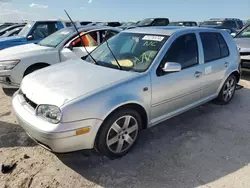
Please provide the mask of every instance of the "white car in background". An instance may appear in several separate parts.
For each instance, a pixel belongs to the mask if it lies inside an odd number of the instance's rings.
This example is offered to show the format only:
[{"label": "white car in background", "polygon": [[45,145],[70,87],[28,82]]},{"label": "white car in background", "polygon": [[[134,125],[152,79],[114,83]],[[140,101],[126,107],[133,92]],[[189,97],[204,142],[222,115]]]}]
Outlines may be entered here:
[{"label": "white car in background", "polygon": [[[12,47],[5,49],[0,51],[0,83],[2,88],[5,93],[9,93],[10,90],[14,89],[19,88],[21,82],[24,76],[25,76],[36,70],[61,62],[71,59],[79,59],[87,55],[86,49],[90,52],[94,49],[105,40],[119,33],[120,29],[115,28],[111,27],[101,26],[93,26],[89,27],[78,27],[82,40],[79,37],[74,27],[71,27],[60,30],[49,36],[44,39],[36,44],[29,44]],[[85,49],[81,44],[84,43]]]}]

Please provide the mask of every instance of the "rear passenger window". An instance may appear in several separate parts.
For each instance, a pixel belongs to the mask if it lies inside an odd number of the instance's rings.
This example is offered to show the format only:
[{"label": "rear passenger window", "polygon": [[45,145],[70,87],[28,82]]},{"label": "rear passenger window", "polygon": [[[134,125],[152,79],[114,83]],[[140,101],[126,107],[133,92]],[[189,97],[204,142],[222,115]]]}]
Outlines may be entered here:
[{"label": "rear passenger window", "polygon": [[205,63],[221,58],[221,54],[220,45],[219,45],[216,33],[200,33],[200,35],[202,43],[204,54],[204,59]]},{"label": "rear passenger window", "polygon": [[173,62],[180,63],[183,69],[196,65],[199,63],[198,60],[198,47],[196,38],[195,34],[188,34],[181,36],[175,40],[171,46],[170,47],[164,58],[163,64],[164,63],[169,62]]},{"label": "rear passenger window", "polygon": [[221,51],[221,57],[223,58],[229,56],[229,52],[228,47],[222,35],[218,33],[217,35]]}]

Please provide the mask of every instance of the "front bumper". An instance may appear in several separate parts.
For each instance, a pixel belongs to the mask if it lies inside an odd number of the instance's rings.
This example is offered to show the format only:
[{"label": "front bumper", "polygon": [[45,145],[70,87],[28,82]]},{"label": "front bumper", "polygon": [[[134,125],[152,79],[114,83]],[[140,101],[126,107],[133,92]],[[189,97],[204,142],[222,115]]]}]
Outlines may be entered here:
[{"label": "front bumper", "polygon": [[246,56],[241,56],[241,68],[244,69],[250,69],[250,55]]},{"label": "front bumper", "polygon": [[[58,153],[62,153],[80,150],[83,149],[92,149],[94,146],[96,136],[99,129],[103,121],[96,119],[90,119],[72,122],[56,124],[52,124],[41,119],[37,117],[28,104],[24,102],[20,99],[20,96],[16,93],[14,96],[12,103],[14,111],[16,115],[17,120],[20,125],[26,132],[29,136],[39,144],[49,150]],[[90,127],[90,132],[80,135],[76,135],[76,130],[79,130],[85,127]]]},{"label": "front bumper", "polygon": [[0,86],[3,88],[19,88],[20,84],[16,83],[13,82],[11,76],[11,70],[0,70]]}]

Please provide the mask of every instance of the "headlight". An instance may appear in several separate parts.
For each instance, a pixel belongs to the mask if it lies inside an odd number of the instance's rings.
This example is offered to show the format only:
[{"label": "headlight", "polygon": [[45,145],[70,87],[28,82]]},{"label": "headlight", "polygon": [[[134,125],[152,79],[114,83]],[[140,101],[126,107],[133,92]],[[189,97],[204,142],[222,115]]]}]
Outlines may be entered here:
[{"label": "headlight", "polygon": [[37,109],[37,116],[39,116],[43,118],[51,123],[54,123],[55,124],[59,122],[61,118],[61,111],[57,106],[49,105],[39,105]]},{"label": "headlight", "polygon": [[0,70],[9,70],[14,68],[20,61],[21,60],[0,60]]}]

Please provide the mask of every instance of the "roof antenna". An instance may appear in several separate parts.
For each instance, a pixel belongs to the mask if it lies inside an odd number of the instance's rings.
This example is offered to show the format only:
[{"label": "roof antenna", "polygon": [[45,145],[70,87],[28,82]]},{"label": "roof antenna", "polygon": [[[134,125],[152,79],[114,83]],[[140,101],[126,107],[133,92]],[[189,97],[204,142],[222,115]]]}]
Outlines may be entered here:
[{"label": "roof antenna", "polygon": [[95,63],[96,65],[97,63],[95,59],[94,59],[90,53],[89,53],[84,44],[84,42],[79,31],[78,30],[76,26],[69,15],[66,10],[64,10],[66,14],[70,20],[70,21],[74,27],[81,41],[82,45],[87,53],[93,60]]}]

